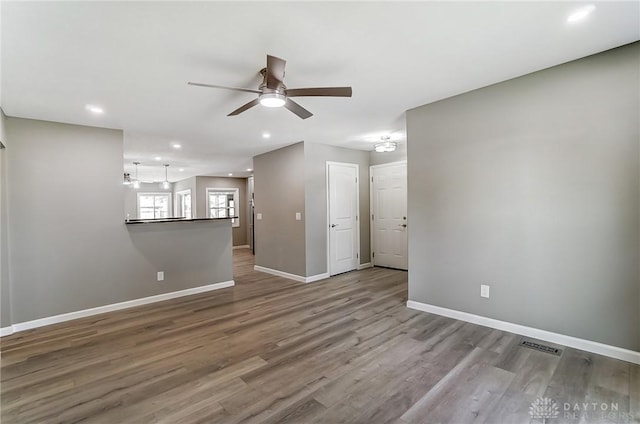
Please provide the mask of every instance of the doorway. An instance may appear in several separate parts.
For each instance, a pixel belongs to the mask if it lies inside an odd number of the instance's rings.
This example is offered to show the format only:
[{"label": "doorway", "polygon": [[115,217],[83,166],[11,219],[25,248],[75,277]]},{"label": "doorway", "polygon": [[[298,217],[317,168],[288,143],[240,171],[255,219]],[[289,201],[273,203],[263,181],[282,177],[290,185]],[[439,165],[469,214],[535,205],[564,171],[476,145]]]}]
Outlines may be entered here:
[{"label": "doorway", "polygon": [[387,164],[370,166],[371,182],[371,231],[372,265],[407,270],[408,264],[407,230],[408,226],[407,215],[407,167],[406,160]]},{"label": "doorway", "polygon": [[334,275],[357,269],[359,260],[359,227],[358,223],[359,197],[358,178],[359,168],[357,164],[331,162],[327,162],[327,184],[328,262],[328,270],[330,275]]}]

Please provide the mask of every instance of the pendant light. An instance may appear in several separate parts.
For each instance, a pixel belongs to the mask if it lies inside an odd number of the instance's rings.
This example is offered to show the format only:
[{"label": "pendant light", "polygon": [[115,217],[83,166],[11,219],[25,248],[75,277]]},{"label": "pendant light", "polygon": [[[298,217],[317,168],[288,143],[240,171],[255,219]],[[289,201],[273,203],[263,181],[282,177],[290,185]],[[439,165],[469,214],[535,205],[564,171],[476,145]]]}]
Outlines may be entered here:
[{"label": "pendant light", "polygon": [[165,170],[165,182],[164,180],[161,184],[161,188],[166,189],[170,189],[170,184],[168,180],[168,170],[169,164],[164,164]]},{"label": "pendant light", "polygon": [[132,182],[133,184],[133,188],[135,189],[139,189],[140,187],[140,182],[138,178],[138,165],[141,163],[139,162],[133,162],[133,163],[135,166],[135,177]]}]

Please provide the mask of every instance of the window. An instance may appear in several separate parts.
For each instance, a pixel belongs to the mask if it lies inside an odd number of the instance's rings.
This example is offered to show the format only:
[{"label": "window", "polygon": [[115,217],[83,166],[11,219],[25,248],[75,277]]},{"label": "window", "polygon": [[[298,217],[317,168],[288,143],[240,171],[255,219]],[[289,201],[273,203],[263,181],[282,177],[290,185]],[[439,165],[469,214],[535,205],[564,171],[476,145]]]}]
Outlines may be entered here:
[{"label": "window", "polygon": [[151,219],[168,218],[170,209],[170,193],[137,193],[137,199],[138,219]]},{"label": "window", "polygon": [[240,227],[239,217],[240,213],[238,200],[239,196],[239,189],[235,188],[228,189],[212,188],[206,188],[206,194],[208,217],[213,218],[218,218],[233,217],[232,222],[232,227]]},{"label": "window", "polygon": [[187,190],[177,191],[175,200],[176,208],[176,217],[183,217],[188,219],[192,219],[191,204],[191,189],[185,189]]}]

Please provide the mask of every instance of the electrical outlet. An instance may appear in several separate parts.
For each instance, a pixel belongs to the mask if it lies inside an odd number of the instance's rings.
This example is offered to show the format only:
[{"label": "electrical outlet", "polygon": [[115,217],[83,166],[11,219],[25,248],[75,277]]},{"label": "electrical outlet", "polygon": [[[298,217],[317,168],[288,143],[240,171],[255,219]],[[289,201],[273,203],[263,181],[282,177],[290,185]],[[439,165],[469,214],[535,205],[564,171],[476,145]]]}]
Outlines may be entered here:
[{"label": "electrical outlet", "polygon": [[257,213],[256,215],[256,219],[258,220],[262,220],[262,213]]},{"label": "electrical outlet", "polygon": [[481,297],[488,298],[490,297],[490,286],[488,285],[481,285],[481,289],[480,293]]},{"label": "electrical outlet", "polygon": [[163,281],[164,279],[164,272],[160,271],[161,272],[157,272],[157,281]]},{"label": "electrical outlet", "polygon": [[302,220],[301,219],[301,213],[299,212],[298,211],[295,215],[295,219],[298,221]]}]

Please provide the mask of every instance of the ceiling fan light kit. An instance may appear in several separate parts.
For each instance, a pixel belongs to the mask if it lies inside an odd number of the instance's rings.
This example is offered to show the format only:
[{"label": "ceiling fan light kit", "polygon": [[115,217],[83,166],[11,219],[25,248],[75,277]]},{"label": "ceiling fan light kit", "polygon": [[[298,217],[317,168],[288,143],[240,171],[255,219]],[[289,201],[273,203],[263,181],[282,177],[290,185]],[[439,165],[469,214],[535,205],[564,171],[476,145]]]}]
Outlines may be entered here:
[{"label": "ceiling fan light kit", "polygon": [[263,106],[272,108],[285,106],[286,100],[286,96],[276,92],[271,93],[264,93],[259,95],[259,100],[261,105]]},{"label": "ceiling fan light kit", "polygon": [[309,96],[338,97],[352,97],[352,87],[327,87],[309,88],[287,89],[283,82],[285,70],[286,61],[271,55],[267,55],[267,67],[260,70],[259,72],[263,79],[257,90],[191,82],[187,82],[190,85],[244,92],[259,94],[257,98],[245,104],[228,114],[228,116],[235,116],[259,104],[268,107],[274,108],[283,106],[287,109],[295,114],[302,119],[306,119],[314,115],[290,98],[293,97]]}]

